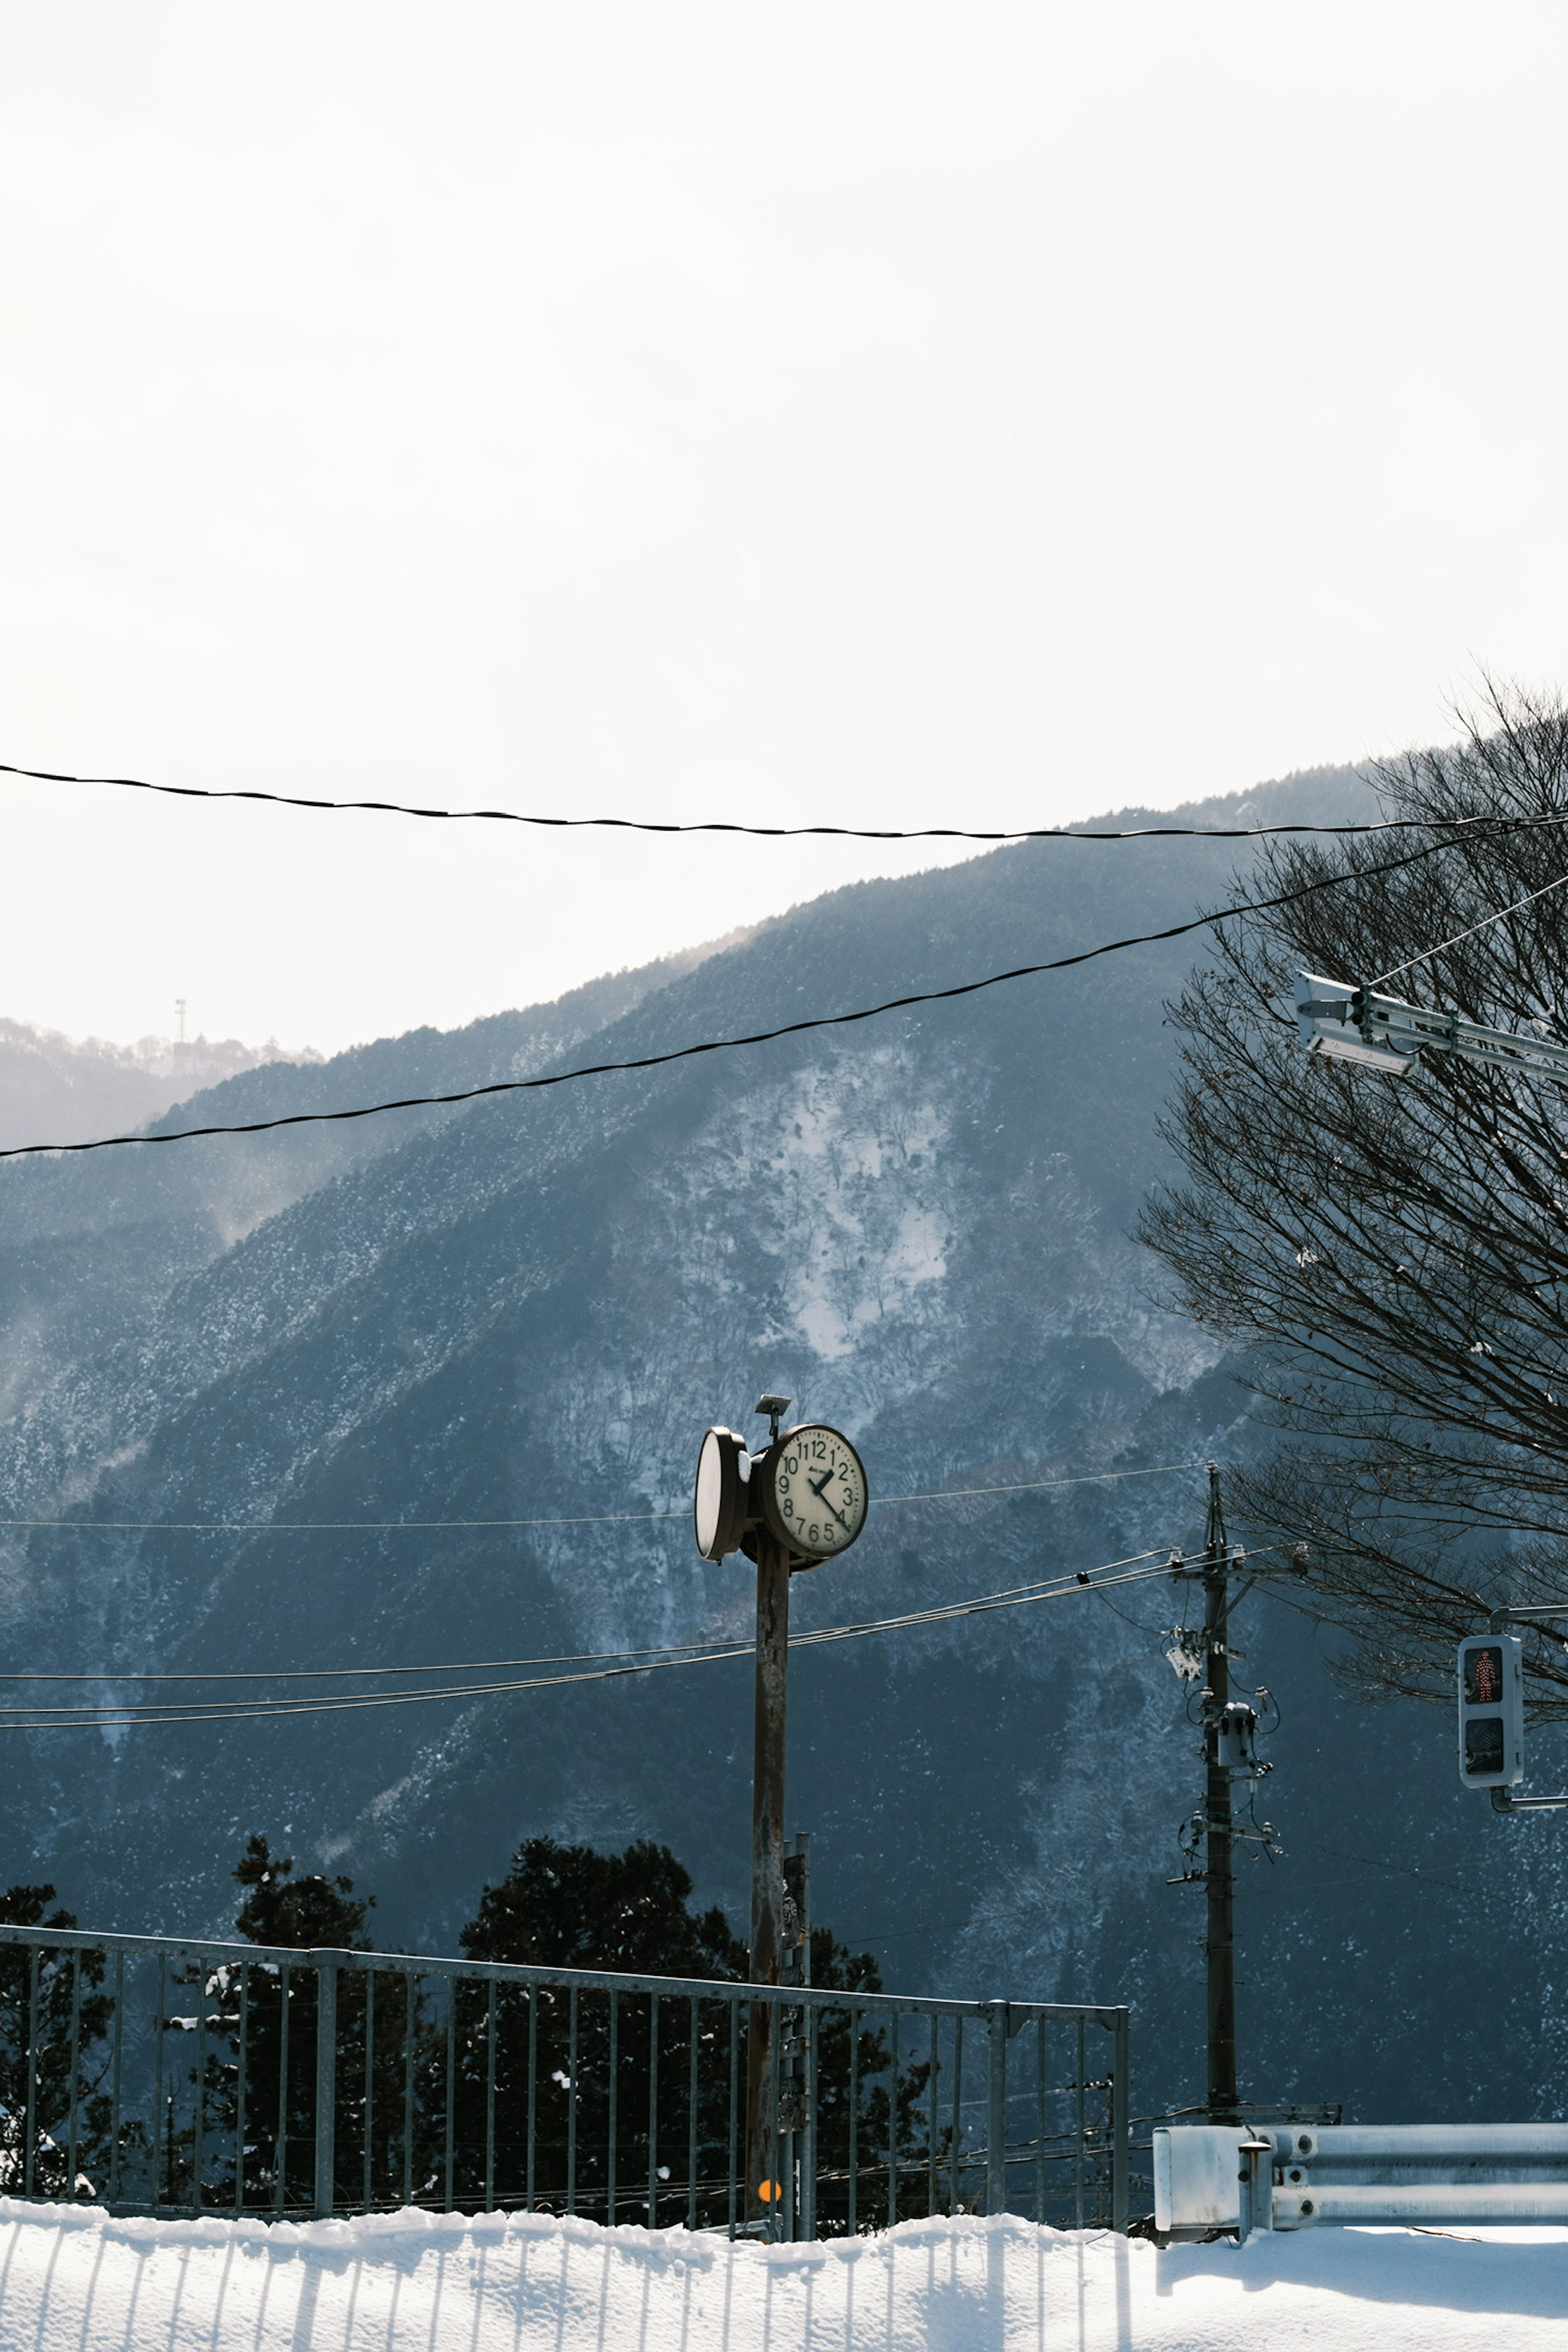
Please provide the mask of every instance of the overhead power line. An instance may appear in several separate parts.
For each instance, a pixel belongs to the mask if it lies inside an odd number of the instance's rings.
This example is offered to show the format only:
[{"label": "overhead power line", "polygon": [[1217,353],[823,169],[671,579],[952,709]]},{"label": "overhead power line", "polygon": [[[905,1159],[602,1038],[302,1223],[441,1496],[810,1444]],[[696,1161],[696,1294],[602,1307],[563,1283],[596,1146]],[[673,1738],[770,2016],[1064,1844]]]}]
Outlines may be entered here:
[{"label": "overhead power line", "polygon": [[[10,1706],[0,1711],[0,1729],[73,1729],[271,1719],[511,1695],[543,1688],[566,1687],[753,1656],[755,1645],[747,1638],[591,1668],[585,1672],[397,1692],[181,1706],[169,1702],[70,1708]],[[1160,1549],[1086,1571],[880,1620],[815,1630],[790,1636],[790,1648],[817,1646],[1062,1598],[1076,1591],[1101,1591],[1168,1572],[1169,1552]]]},{"label": "overhead power line", "polygon": [[995,842],[1037,839],[1117,841],[1151,838],[1246,839],[1291,835],[1354,835],[1447,824],[1459,832],[1488,819],[1386,819],[1339,824],[1300,822],[1224,827],[1155,825],[1125,828],[1030,826],[984,828],[937,826],[913,828],[862,827],[836,824],[769,825],[735,820],[677,821],[605,816],[559,816],[496,809],[450,809],[376,800],[344,800],[277,793],[260,789],[183,786],[128,777],[65,773],[0,762],[0,774],[64,784],[111,787],[205,801],[245,801],[333,813],[384,813],[444,822],[498,822],[552,830],[610,829],[659,835],[721,834],[768,838],[818,836],[874,840],[949,839]]},{"label": "overhead power line", "polygon": [[[0,1528],[238,1534],[314,1533],[437,1532],[529,1529],[536,1528],[637,1524],[689,1520],[689,1505],[674,1509],[649,1513],[502,1519],[317,1522],[168,1522],[92,1519],[85,1520],[0,1518]],[[1026,1493],[1173,1473],[1205,1466],[1195,1462],[1116,1470],[1058,1478],[961,1489],[951,1488],[870,1499],[870,1508],[983,1497],[1001,1494]],[[0,1674],[0,1681],[16,1678]]]},{"label": "overhead power line", "polygon": [[[406,1666],[357,1665],[331,1668],[187,1671],[173,1673],[106,1666],[74,1673],[28,1670],[0,1671],[0,1684],[134,1684],[141,1685],[383,1679],[412,1675],[510,1672],[544,1665],[598,1664],[640,1658],[667,1658],[712,1650],[711,1640],[686,1644],[665,1643],[604,1653],[555,1654],[518,1660],[464,1661]],[[1203,1467],[1196,1462],[976,1488],[934,1490],[927,1494],[872,1498],[884,1507],[1040,1491],[1134,1477],[1170,1475]],[[117,1527],[183,1531],[241,1531],[217,1523],[53,1522],[0,1521],[0,1526]],[[347,1528],[477,1526],[500,1528],[605,1523],[566,1520],[527,1521],[343,1523]],[[327,1523],[294,1523],[292,1531],[316,1531]],[[265,1523],[245,1523],[243,1532],[273,1532]],[[686,1520],[689,1513],[684,1509],[649,1517]]]},{"label": "overhead power line", "polygon": [[[454,809],[367,799],[346,800],[277,793],[262,789],[184,786],[142,779],[51,772],[0,761],[0,775],[76,785],[112,787],[206,801],[246,801],[331,813],[384,813],[443,822],[500,822],[551,830],[610,829],[666,835],[720,834],[764,838],[816,836],[873,840],[947,839],[999,842],[1037,839],[1110,842],[1167,838],[1233,840],[1285,836],[1350,836],[1413,830],[1446,830],[1455,835],[1499,822],[1489,815],[1448,818],[1431,816],[1342,822],[1300,821],[1228,826],[1153,825],[1115,828],[1081,825],[975,828],[943,826],[907,828],[816,824],[772,825],[736,820],[677,821],[611,816],[565,816],[496,809]],[[1563,816],[1547,814],[1509,820],[1522,825],[1562,824]]]},{"label": "overhead power line", "polygon": [[[1352,874],[1332,874],[1267,898],[1247,900],[1147,933],[1131,935],[1068,955],[1016,967],[943,988],[915,992],[868,1007],[799,1020],[760,1032],[702,1041],[654,1054],[586,1066],[528,1078],[499,1081],[447,1093],[395,1098],[346,1109],[304,1112],[253,1121],[219,1123],[162,1133],[116,1136],[83,1142],[9,1147],[0,1151],[0,1160],[44,1154],[77,1154],[123,1146],[163,1144],[222,1135],[255,1134],[306,1124],[345,1122],[407,1108],[447,1107],[491,1096],[545,1089],[595,1076],[660,1067],[709,1054],[773,1042],[788,1036],[858,1024],[900,1010],[962,998],[1021,978],[1071,969],[1124,950],[1179,938],[1252,912],[1269,911],[1301,901],[1321,890],[1400,870],[1452,845],[1445,839]],[[1506,832],[1511,821],[1498,821],[1494,830]]]}]

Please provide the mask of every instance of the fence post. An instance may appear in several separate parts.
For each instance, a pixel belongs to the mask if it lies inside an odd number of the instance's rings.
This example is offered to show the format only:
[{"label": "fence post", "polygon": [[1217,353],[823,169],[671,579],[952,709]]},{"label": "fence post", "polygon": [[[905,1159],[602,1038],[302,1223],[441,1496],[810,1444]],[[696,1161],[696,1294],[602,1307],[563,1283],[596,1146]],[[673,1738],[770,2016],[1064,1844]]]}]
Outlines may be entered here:
[{"label": "fence post", "polygon": [[1111,2225],[1113,2231],[1125,2235],[1129,2222],[1130,2135],[1130,2011],[1124,2006],[1114,2011],[1113,2074],[1111,2110]]},{"label": "fence post", "polygon": [[316,2065],[314,2212],[317,2217],[331,2217],[335,2189],[335,2110],[339,1954],[316,1951],[310,1956],[316,1969],[318,2000]]},{"label": "fence post", "polygon": [[987,2005],[988,2045],[988,2116],[986,2165],[986,2210],[989,2215],[1006,2210],[1006,2068],[1008,2029],[1008,2004],[994,2001]]}]

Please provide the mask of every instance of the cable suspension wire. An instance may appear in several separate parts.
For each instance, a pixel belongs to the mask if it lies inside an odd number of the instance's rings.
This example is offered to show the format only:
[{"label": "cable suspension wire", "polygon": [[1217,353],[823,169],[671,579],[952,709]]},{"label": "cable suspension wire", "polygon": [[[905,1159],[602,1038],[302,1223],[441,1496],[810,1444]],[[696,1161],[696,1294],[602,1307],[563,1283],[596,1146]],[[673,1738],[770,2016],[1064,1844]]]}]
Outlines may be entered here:
[{"label": "cable suspension wire", "polygon": [[1515,912],[1568,883],[1567,873],[1487,917],[1428,950],[1385,972],[1365,985],[1372,991],[1381,990],[1389,981],[1429,961]]},{"label": "cable suspension wire", "polygon": [[[341,800],[246,788],[204,788],[115,776],[73,774],[0,762],[0,775],[82,786],[104,786],[205,801],[247,801],[331,813],[384,813],[444,822],[498,822],[553,830],[611,829],[667,835],[717,834],[769,838],[816,836],[873,840],[953,839],[989,842],[1053,839],[1112,842],[1150,838],[1243,839],[1293,835],[1352,835],[1445,825],[1458,832],[1489,819],[1398,818],[1341,823],[1299,822],[1225,827],[1156,825],[1125,828],[1034,826],[976,828],[941,826],[910,828],[861,827],[836,824],[769,825],[732,820],[682,822],[606,816],[570,817],[495,809],[452,809],[378,800]],[[1545,817],[1531,822],[1562,822]]]},{"label": "cable suspension wire", "polygon": [[[147,1685],[366,1679],[474,1672],[497,1673],[542,1665],[605,1663],[707,1652],[711,1641],[683,1644],[664,1643],[603,1653],[558,1654],[524,1659],[448,1662],[409,1666],[354,1665],[331,1668],[186,1671],[173,1673],[110,1666],[71,1672],[0,1669],[0,1684],[80,1685],[103,1682]],[[886,1505],[981,1497],[995,1495],[1041,1491],[1131,1477],[1166,1475],[1204,1467],[1200,1462],[969,1489],[936,1490],[926,1494],[873,1499]],[[595,1523],[569,1521],[379,1523],[390,1528],[415,1526],[515,1526]],[[165,1523],[68,1522],[12,1522],[1,1526],[161,1527]],[[685,1520],[689,1513],[681,1512],[651,1516]],[[263,1522],[245,1532],[271,1532]],[[355,1528],[378,1523],[345,1523]]]},{"label": "cable suspension wire", "polygon": [[[262,1673],[163,1675],[117,1675],[111,1672],[85,1676],[9,1675],[0,1678],[8,1682],[100,1681],[148,1683],[330,1679],[416,1674],[506,1673],[537,1666],[580,1664],[633,1673],[643,1669],[623,1662],[650,1659],[668,1664],[702,1663],[711,1658],[749,1654],[752,1645],[749,1635],[593,1654],[569,1654],[550,1657],[400,1668],[354,1668]],[[1037,1596],[1043,1585],[1068,1587],[1068,1579],[1039,1580],[996,1593],[846,1629],[821,1629],[792,1637],[805,1646],[866,1632],[884,1631],[1010,1605]],[[156,1716],[177,1702],[99,1702],[74,1707],[50,1706],[36,1709],[10,1708],[8,1712],[76,1717]],[[1078,1585],[1165,1554],[1158,1549],[1109,1563],[1093,1571],[1076,1572],[1069,1582]],[[411,1695],[426,1698],[455,1695],[455,1686],[444,1685]],[[268,1710],[294,1703],[282,1699],[258,1702]],[[237,1699],[223,1706],[245,1706],[251,1703]],[[593,1680],[593,1674],[565,1680]],[[510,1685],[475,1687],[529,1687]],[[342,1694],[345,1702],[361,1695]]]},{"label": "cable suspension wire", "polygon": [[[1399,870],[1453,845],[1446,838],[1353,874],[1332,874],[1268,898],[1247,900],[1148,933],[1131,935],[1073,954],[1013,968],[944,988],[915,992],[868,1007],[799,1020],[760,1032],[703,1041],[654,1054],[586,1066],[523,1079],[510,1079],[446,1093],[403,1097],[340,1110],[304,1112],[246,1122],[217,1123],[179,1130],[109,1137],[84,1142],[36,1144],[0,1150],[0,1160],[43,1154],[78,1154],[111,1148],[163,1144],[222,1135],[255,1134],[303,1125],[352,1121],[395,1110],[451,1106],[488,1097],[545,1089],[595,1076],[651,1069],[713,1053],[770,1043],[788,1036],[853,1024],[923,1004],[952,1001],[1026,977],[1077,968],[1109,954],[1183,937],[1252,912],[1268,911],[1299,902],[1324,889]],[[1488,820],[1496,833],[1506,832],[1516,820]]]},{"label": "cable suspension wire", "polygon": [[[0,1518],[0,1529],[261,1534],[290,1533],[448,1532],[685,1521],[690,1517],[689,1505],[652,1513],[526,1518],[421,1521],[282,1522],[170,1522]],[[1044,1491],[1203,1468],[1199,1462],[1156,1465],[963,1489],[945,1489],[870,1498],[869,1508],[982,1497],[993,1495]]]},{"label": "cable suspension wire", "polygon": [[[263,1720],[489,1697],[546,1688],[566,1687],[750,1657],[755,1645],[749,1640],[712,1644],[702,1651],[595,1668],[584,1673],[398,1692],[179,1706],[169,1703],[69,1708],[10,1706],[0,1711],[0,1729],[26,1730],[113,1728],[170,1724]],[[1169,1572],[1168,1550],[1136,1555],[1097,1570],[887,1619],[801,1633],[790,1636],[790,1648],[814,1647],[1063,1598],[1073,1592],[1110,1589]]]}]

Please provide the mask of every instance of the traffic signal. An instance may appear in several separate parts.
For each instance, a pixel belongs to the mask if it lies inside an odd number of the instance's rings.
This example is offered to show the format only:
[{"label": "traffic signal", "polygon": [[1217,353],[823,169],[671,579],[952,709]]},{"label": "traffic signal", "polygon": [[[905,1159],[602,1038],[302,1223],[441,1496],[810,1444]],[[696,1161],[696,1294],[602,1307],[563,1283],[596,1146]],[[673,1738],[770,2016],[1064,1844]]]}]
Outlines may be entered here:
[{"label": "traffic signal", "polygon": [[1522,1643],[1518,1635],[1489,1633],[1461,1641],[1458,1654],[1458,1757],[1461,1778],[1466,1786],[1484,1788],[1511,1787],[1523,1780]]}]

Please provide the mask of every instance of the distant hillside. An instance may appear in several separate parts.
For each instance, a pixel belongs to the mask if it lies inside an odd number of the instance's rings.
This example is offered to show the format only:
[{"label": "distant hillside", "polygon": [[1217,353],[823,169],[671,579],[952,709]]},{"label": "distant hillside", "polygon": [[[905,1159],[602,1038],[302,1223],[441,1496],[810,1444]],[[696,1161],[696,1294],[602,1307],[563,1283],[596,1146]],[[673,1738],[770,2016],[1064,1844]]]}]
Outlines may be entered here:
[{"label": "distant hillside", "polygon": [[[231,1039],[144,1037],[129,1045],[94,1038],[76,1041],[57,1032],[0,1017],[0,1149],[45,1141],[75,1142],[151,1126],[176,1105],[219,1093],[228,1108],[203,1117],[267,1117],[266,1110],[234,1110],[233,1102],[265,1098],[268,1082],[233,1097],[226,1083],[253,1073],[278,1068],[295,1086],[303,1070],[331,1068],[330,1086],[340,1087],[348,1076],[374,1085],[376,1069],[394,1060],[405,1070],[426,1040],[448,1072],[465,1062],[495,1076],[521,1025],[531,1034],[540,1027],[536,1015],[505,1013],[481,1019],[457,1032],[422,1031],[327,1057],[309,1046],[289,1051],[271,1039],[257,1047]],[[637,969],[613,972],[569,993],[545,1013],[543,1034],[556,1039],[586,1033],[751,932],[742,929]],[[379,1129],[344,1139],[351,1159],[374,1155],[398,1139]],[[295,1139],[293,1159],[309,1168],[335,1147],[321,1138]]]},{"label": "distant hillside", "polygon": [[137,1129],[198,1088],[270,1061],[319,1062],[321,1057],[310,1051],[287,1055],[275,1041],[255,1049],[232,1039],[214,1043],[203,1037],[186,1044],[150,1037],[131,1047],[97,1039],[73,1040],[57,1033],[0,1017],[0,1149],[38,1141],[75,1142],[106,1133]]}]

